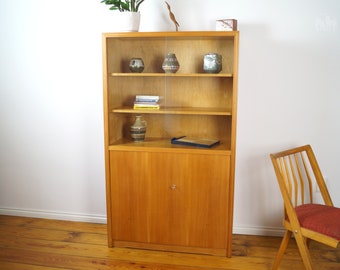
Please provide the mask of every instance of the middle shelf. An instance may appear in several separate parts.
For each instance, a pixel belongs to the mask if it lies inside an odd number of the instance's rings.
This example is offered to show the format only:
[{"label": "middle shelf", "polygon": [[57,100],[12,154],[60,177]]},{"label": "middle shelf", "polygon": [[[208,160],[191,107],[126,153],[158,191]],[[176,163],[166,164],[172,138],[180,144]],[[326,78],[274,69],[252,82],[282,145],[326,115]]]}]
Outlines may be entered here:
[{"label": "middle shelf", "polygon": [[123,107],[115,108],[111,111],[114,113],[122,113],[145,114],[166,114],[189,115],[213,115],[230,116],[232,115],[231,110],[226,110],[226,108],[213,108],[191,107],[171,107],[163,106],[159,109],[135,109],[130,106],[125,106]]},{"label": "middle shelf", "polygon": [[216,74],[208,73],[180,73],[182,72],[174,73],[136,73],[118,72],[120,73],[115,72],[109,74],[113,77],[192,77],[211,78],[219,78],[217,77],[224,78],[232,78],[234,74],[230,73],[220,73]]}]

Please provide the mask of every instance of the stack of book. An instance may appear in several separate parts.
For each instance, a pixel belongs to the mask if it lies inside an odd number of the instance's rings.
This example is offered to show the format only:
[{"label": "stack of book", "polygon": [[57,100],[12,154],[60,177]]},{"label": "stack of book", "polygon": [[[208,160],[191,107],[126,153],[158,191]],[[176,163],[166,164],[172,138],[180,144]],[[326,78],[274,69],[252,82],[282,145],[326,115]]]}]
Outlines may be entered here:
[{"label": "stack of book", "polygon": [[158,103],[159,99],[159,96],[147,95],[136,95],[136,98],[134,104],[134,109],[154,110],[159,110],[160,107]]}]

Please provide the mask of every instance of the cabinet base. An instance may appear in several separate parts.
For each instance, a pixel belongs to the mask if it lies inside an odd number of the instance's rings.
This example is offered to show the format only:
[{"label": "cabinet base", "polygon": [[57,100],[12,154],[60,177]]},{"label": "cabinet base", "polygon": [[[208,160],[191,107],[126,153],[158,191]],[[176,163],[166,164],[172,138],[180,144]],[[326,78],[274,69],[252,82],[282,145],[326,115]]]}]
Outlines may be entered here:
[{"label": "cabinet base", "polygon": [[220,256],[227,256],[228,253],[226,249],[211,248],[189,247],[183,246],[167,245],[163,245],[148,243],[137,242],[121,241],[113,241],[113,247],[130,248],[143,249],[152,250],[165,251],[176,252],[189,253],[202,254]]}]

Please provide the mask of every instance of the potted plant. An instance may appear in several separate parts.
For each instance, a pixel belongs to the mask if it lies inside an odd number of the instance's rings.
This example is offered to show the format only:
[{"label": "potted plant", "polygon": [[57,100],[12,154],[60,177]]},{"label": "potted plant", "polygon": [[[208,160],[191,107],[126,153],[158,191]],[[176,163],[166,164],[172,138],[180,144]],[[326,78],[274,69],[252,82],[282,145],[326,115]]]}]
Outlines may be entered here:
[{"label": "potted plant", "polygon": [[118,11],[118,12],[115,16],[120,18],[117,18],[120,26],[120,30],[123,31],[138,31],[140,22],[140,16],[139,9],[140,5],[145,1],[143,0],[102,0],[101,3],[105,3],[106,5],[110,5],[109,9],[114,11]]}]

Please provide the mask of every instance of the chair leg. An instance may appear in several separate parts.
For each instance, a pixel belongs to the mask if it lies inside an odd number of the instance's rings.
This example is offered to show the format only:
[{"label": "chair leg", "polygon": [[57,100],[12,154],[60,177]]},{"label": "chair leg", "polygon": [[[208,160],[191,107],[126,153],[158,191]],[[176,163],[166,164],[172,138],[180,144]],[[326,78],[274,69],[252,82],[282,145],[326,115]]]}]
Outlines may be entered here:
[{"label": "chair leg", "polygon": [[279,250],[276,256],[276,258],[272,267],[272,270],[277,270],[282,260],[283,256],[288,244],[291,237],[292,233],[291,231],[286,230],[282,240],[280,246]]},{"label": "chair leg", "polygon": [[312,266],[311,258],[307,242],[308,242],[308,239],[304,237],[300,234],[295,234],[296,243],[297,243],[300,254],[306,270],[311,270],[313,269]]}]

